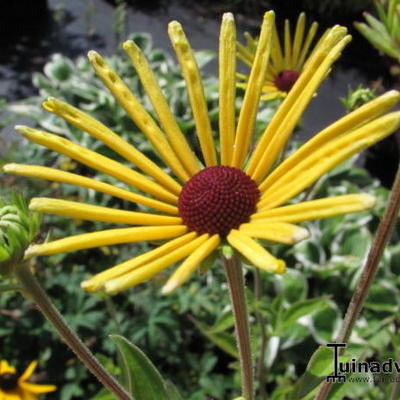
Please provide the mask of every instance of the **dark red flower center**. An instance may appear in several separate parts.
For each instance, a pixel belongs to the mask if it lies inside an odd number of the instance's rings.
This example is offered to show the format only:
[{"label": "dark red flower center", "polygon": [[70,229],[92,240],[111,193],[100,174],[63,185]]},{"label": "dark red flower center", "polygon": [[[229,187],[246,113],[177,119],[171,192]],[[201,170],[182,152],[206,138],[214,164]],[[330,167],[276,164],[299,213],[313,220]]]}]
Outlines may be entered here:
[{"label": "dark red flower center", "polygon": [[0,374],[0,389],[5,392],[14,390],[18,385],[18,379],[17,374],[13,373],[3,373],[5,374]]},{"label": "dark red flower center", "polygon": [[260,196],[260,192],[255,182],[247,175],[242,171],[236,168],[225,166],[213,166],[202,170],[192,177],[184,186],[179,197],[178,206],[180,216],[183,220],[184,224],[191,230],[200,233],[219,234],[224,235],[228,234],[231,229],[237,228],[243,223],[248,221],[250,216],[254,212]]},{"label": "dark red flower center", "polygon": [[275,78],[275,84],[277,88],[281,91],[285,92],[289,92],[297,80],[300,74],[296,71],[292,70],[282,70]]}]

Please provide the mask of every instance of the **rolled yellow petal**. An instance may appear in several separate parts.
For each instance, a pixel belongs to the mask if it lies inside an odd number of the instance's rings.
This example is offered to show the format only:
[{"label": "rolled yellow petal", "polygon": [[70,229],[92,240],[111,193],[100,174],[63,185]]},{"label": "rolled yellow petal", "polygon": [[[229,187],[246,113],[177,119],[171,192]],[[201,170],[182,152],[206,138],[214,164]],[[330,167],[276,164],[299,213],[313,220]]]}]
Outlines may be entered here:
[{"label": "rolled yellow petal", "polygon": [[196,232],[191,232],[170,241],[154,249],[122,263],[106,270],[82,282],[81,287],[86,290],[91,292],[103,289],[105,282],[123,275],[143,265],[161,257],[177,249],[186,244],[196,237]]},{"label": "rolled yellow petal", "polygon": [[162,289],[162,294],[169,294],[171,293],[181,286],[188,280],[190,276],[202,261],[212,253],[218,246],[220,242],[220,236],[216,234],[203,243],[186,258],[186,259],[177,269],[172,275]]},{"label": "rolled yellow petal", "polygon": [[131,202],[140,204],[169,214],[178,214],[178,209],[174,206],[139,194],[128,191],[118,187],[76,174],[48,167],[10,163],[3,166],[2,169],[7,173],[36,178],[45,179],[52,181],[74,185],[91,189],[123,199]]},{"label": "rolled yellow petal", "polygon": [[43,107],[47,110],[61,117],[70,123],[104,143],[123,157],[159,182],[162,186],[176,194],[180,193],[182,187],[155,163],[134,147],[104,125],[87,114],[76,108],[55,98],[50,97],[43,103]]},{"label": "rolled yellow petal", "polygon": [[259,141],[250,159],[246,172],[254,179],[258,182],[263,178],[265,174],[273,163],[292,132],[295,125],[320,84],[321,84],[332,64],[339,55],[345,45],[350,41],[351,37],[346,35],[346,29],[338,26],[331,29],[324,42],[320,45],[318,49],[310,58],[305,68],[266,128]]},{"label": "rolled yellow petal", "polygon": [[29,382],[23,381],[20,380],[19,385],[21,387],[22,391],[26,391],[30,393],[32,397],[28,397],[25,395],[25,399],[32,399],[32,400],[37,398],[36,394],[37,395],[48,393],[57,390],[57,386],[53,385],[44,385],[34,384]]},{"label": "rolled yellow petal", "polygon": [[274,12],[270,11],[265,13],[255,56],[239,116],[231,164],[232,167],[241,168],[242,165],[247,155],[253,131],[262,89],[268,64],[269,56],[271,48],[271,35],[274,23]]},{"label": "rolled yellow petal", "polygon": [[245,46],[238,42],[237,45],[237,56],[240,61],[241,61],[250,68],[251,68],[254,60],[254,54],[245,47]]},{"label": "rolled yellow petal", "polygon": [[131,40],[122,44],[136,70],[147,94],[156,112],[162,126],[171,144],[171,146],[191,177],[199,171],[199,162],[190,147],[178,124],[175,119],[149,64],[140,48]]},{"label": "rolled yellow petal", "polygon": [[268,272],[277,273],[284,273],[286,268],[284,261],[275,258],[260,245],[255,241],[245,234],[239,230],[231,230],[227,237],[228,243],[238,251],[245,257],[253,264],[257,267]]},{"label": "rolled yellow petal", "polygon": [[186,257],[194,251],[203,243],[208,239],[209,234],[204,234],[179,248],[165,255],[126,274],[117,278],[107,281],[104,285],[105,290],[107,293],[114,294],[127,289],[145,281],[151,278],[158,273],[167,268],[174,263]]},{"label": "rolled yellow petal", "polygon": [[29,208],[35,211],[84,220],[88,220],[137,225],[178,225],[183,222],[180,217],[168,216],[139,212],[129,211],[100,206],[93,205],[77,202],[51,198],[33,198],[29,204]]},{"label": "rolled yellow petal", "polygon": [[305,25],[305,14],[303,11],[299,16],[297,21],[296,26],[293,43],[292,54],[290,65],[292,70],[296,70],[296,66],[302,46],[303,41],[304,37]]},{"label": "rolled yellow petal", "polygon": [[[307,32],[307,36],[306,37],[300,53],[296,58],[294,66],[295,71],[299,71],[306,65],[303,65],[306,57],[310,48],[312,42],[315,36],[316,32],[318,28],[318,24],[317,22],[313,22]],[[315,50],[316,46],[314,49]]]},{"label": "rolled yellow petal", "polygon": [[196,128],[197,133],[205,163],[207,167],[217,165],[217,160],[211,125],[208,115],[207,106],[200,74],[193,52],[190,45],[180,24],[176,21],[172,21],[168,26],[168,33],[176,54],[184,76],[186,83]]},{"label": "rolled yellow petal", "polygon": [[400,99],[400,92],[392,90],[365,104],[359,108],[340,119],[326,128],[309,140],[294,153],[278,166],[262,183],[259,187],[261,191],[269,189],[284,175],[293,169],[298,163],[309,155],[320,149],[330,141],[346,134],[353,130],[362,126],[384,114],[396,105]]},{"label": "rolled yellow petal", "polygon": [[235,111],[236,89],[235,83],[236,65],[236,32],[234,18],[231,13],[225,13],[223,19],[221,27],[219,47],[219,127],[221,154],[221,165],[230,165],[235,137]]},{"label": "rolled yellow petal", "polygon": [[271,66],[272,64],[275,69],[283,70],[285,66],[284,63],[284,58],[280,42],[279,36],[277,30],[276,24],[274,21],[272,32],[272,37],[271,58]]},{"label": "rolled yellow petal", "polygon": [[177,197],[158,184],[145,177],[141,174],[131,169],[120,163],[99,154],[93,151],[78,145],[66,139],[56,135],[24,126],[16,126],[15,129],[22,135],[28,139],[67,156],[97,170],[105,173],[139,189],[146,193],[153,195],[163,200],[173,203],[177,203]]},{"label": "rolled yellow petal", "polygon": [[291,61],[292,59],[292,47],[291,40],[290,25],[289,20],[285,19],[284,30],[284,57],[285,69],[288,70],[292,69]]},{"label": "rolled yellow petal", "polygon": [[168,167],[172,170],[175,175],[185,182],[190,178],[188,174],[176,155],[163,133],[148,112],[144,108],[118,75],[111,68],[99,54],[94,51],[89,51],[88,56],[89,60],[99,77],[138,127],[142,131],[152,144]]},{"label": "rolled yellow petal", "polygon": [[243,224],[239,227],[239,231],[251,237],[268,240],[270,241],[288,244],[294,244],[305,239],[309,238],[309,232],[303,228],[289,223],[278,221],[280,222],[272,222],[258,219],[248,223]]},{"label": "rolled yellow petal", "polygon": [[319,149],[311,153],[300,162],[290,171],[277,180],[274,185],[265,190],[258,205],[258,209],[267,208],[274,208],[284,203],[295,196],[314,182],[320,177],[348,158],[381,140],[399,128],[400,124],[400,112],[393,112],[377,119],[345,135],[334,140],[330,141]]},{"label": "rolled yellow petal", "polygon": [[95,232],[76,235],[46,243],[37,245],[32,245],[26,250],[25,255],[27,257],[56,254],[109,245],[150,240],[157,240],[166,239],[184,234],[187,230],[187,226],[182,225],[176,226],[159,226],[112,229]]},{"label": "rolled yellow petal", "polygon": [[36,360],[31,362],[20,377],[19,379],[22,381],[24,381],[30,378],[36,368],[38,364],[38,363]]},{"label": "rolled yellow petal", "polygon": [[376,198],[367,194],[353,194],[308,201],[296,204],[270,209],[253,214],[251,218],[255,222],[260,220],[267,221],[280,221],[284,222],[295,223],[312,220],[333,217],[350,213],[364,211],[374,207],[376,203]]}]

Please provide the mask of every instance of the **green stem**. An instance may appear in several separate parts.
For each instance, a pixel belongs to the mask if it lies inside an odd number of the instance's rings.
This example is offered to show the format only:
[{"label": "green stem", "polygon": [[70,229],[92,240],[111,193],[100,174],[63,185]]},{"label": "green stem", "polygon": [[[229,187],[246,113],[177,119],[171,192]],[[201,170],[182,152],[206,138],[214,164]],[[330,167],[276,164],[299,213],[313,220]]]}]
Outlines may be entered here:
[{"label": "green stem", "polygon": [[26,263],[21,263],[15,267],[14,271],[17,278],[23,287],[25,294],[37,304],[44,315],[54,327],[65,342],[76,355],[102,384],[120,400],[132,400],[131,396],[124,389],[113,376],[109,374],[69,326],[47,296],[30,270]]},{"label": "green stem", "polygon": [[242,388],[242,394],[245,400],[253,400],[254,396],[253,379],[253,370],[251,349],[250,342],[250,336],[249,321],[247,309],[247,304],[245,292],[245,287],[242,269],[239,261],[234,253],[231,257],[223,256],[223,262],[228,284],[230,296],[235,322],[235,329],[237,342],[239,350],[239,355],[241,368]]},{"label": "green stem", "polygon": [[[400,209],[400,168],[399,166],[396,176],[385,212],[383,218],[378,227],[373,244],[369,253],[362,273],[345,315],[342,327],[336,342],[339,343],[347,343],[355,323],[361,311],[373,280],[375,276],[382,255],[385,247],[390,238],[396,223],[398,214]],[[322,386],[315,400],[324,400],[328,396],[332,382],[325,381]]]}]

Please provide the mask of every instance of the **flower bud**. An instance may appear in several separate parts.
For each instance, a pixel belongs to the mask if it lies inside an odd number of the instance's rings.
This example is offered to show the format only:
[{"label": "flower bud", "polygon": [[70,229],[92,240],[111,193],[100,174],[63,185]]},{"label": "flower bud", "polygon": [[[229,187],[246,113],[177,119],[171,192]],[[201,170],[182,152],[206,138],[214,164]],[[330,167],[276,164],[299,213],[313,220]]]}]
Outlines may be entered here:
[{"label": "flower bud", "polygon": [[13,193],[10,201],[4,198],[0,198],[0,275],[6,275],[12,272],[13,266],[19,263],[23,260],[25,250],[31,244],[38,232],[40,224],[40,214],[30,211],[24,198],[17,193]]}]

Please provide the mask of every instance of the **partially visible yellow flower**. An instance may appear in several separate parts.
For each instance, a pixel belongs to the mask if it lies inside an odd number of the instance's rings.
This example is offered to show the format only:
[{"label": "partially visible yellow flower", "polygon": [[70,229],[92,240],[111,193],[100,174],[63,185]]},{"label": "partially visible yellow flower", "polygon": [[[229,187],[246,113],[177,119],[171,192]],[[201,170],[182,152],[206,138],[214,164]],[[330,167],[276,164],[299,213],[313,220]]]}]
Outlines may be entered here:
[{"label": "partially visible yellow flower", "polygon": [[28,382],[28,380],[32,375],[37,365],[36,361],[31,362],[22,375],[18,376],[14,367],[9,365],[7,361],[1,359],[0,364],[0,400],[37,400],[39,395],[55,391],[57,388],[53,385],[39,385]]},{"label": "partially visible yellow flower", "polygon": [[[83,281],[82,286],[89,291],[104,290],[110,293],[116,293],[150,279],[168,267],[180,263],[163,288],[163,293],[170,293],[187,281],[199,264],[226,242],[258,268],[270,273],[284,273],[285,261],[274,258],[257,240],[262,239],[272,242],[293,244],[308,237],[308,231],[296,224],[306,221],[366,210],[374,206],[376,199],[367,194],[352,194],[285,205],[326,173],[348,158],[387,136],[400,126],[400,112],[388,112],[399,100],[399,92],[391,91],[368,103],[324,129],[280,164],[276,163],[303,112],[350,38],[345,27],[336,26],[328,31],[310,57],[300,76],[261,135],[254,148],[250,151],[260,99],[265,80],[274,29],[274,12],[266,12],[240,112],[236,117],[236,33],[233,14],[224,14],[221,28],[219,56],[219,153],[215,145],[216,135],[212,129],[199,70],[189,43],[180,24],[175,21],[169,24],[169,34],[184,75],[201,151],[202,160],[192,151],[172,112],[143,53],[134,42],[128,41],[124,45],[158,117],[155,121],[121,79],[100,55],[89,51],[89,60],[100,78],[127,113],[150,141],[164,164],[159,166],[100,122],[80,110],[52,97],[44,102],[44,108],[101,141],[141,171],[134,169],[56,135],[27,127],[17,127],[17,131],[27,138],[119,180],[136,190],[132,191],[72,173],[42,166],[10,164],[3,167],[6,172],[86,187],[144,206],[146,211],[123,210],[51,198],[34,198],[29,207],[37,211],[73,218],[139,226],[111,229],[77,235],[30,247],[25,254],[29,256],[47,255],[130,242],[167,240],[164,244]],[[165,165],[172,174],[165,173]]]},{"label": "partially visible yellow flower", "polygon": [[[298,18],[294,35],[291,35],[290,23],[289,20],[285,20],[283,46],[281,44],[275,24],[273,31],[271,55],[262,91],[262,100],[267,100],[285,97],[299,77],[305,67],[306,62],[311,50],[311,46],[317,30],[318,24],[314,21],[306,33],[306,27],[305,14],[301,13]],[[245,32],[246,46],[238,43],[238,58],[246,64],[251,69],[254,61],[257,45],[257,40],[252,37],[248,32]],[[248,83],[249,76],[238,72],[237,76],[239,79],[238,87],[246,88]]]}]

